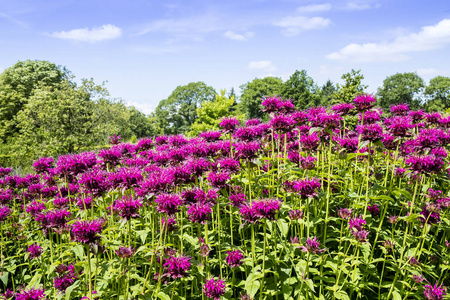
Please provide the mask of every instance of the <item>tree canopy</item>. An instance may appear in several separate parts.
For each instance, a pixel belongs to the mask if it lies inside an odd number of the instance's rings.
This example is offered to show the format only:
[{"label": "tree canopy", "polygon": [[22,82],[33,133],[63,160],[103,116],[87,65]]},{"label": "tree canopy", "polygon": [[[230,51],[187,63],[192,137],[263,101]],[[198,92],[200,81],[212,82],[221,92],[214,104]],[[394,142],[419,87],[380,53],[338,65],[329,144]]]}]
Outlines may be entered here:
[{"label": "tree canopy", "polygon": [[183,86],[178,86],[171,94],[168,98],[161,101],[155,110],[155,114],[157,118],[158,126],[162,132],[159,133],[170,134],[177,134],[187,132],[198,117],[197,110],[204,102],[211,101],[215,99],[216,92],[213,87],[207,85],[203,82],[193,82]]},{"label": "tree canopy", "polygon": [[360,70],[355,71],[353,68],[351,71],[342,75],[340,78],[344,80],[344,84],[336,84],[337,90],[332,96],[332,104],[343,103],[350,103],[359,95],[363,94],[365,89],[367,88],[367,85],[361,84],[364,77]]},{"label": "tree canopy", "polygon": [[241,92],[240,101],[238,107],[239,111],[245,114],[246,118],[260,118],[264,117],[264,113],[260,110],[264,107],[261,106],[261,99],[268,96],[280,95],[283,83],[282,79],[277,77],[266,77],[262,79],[257,78],[240,86]]},{"label": "tree canopy", "polygon": [[416,73],[411,72],[407,73],[399,73],[389,76],[383,81],[383,85],[378,90],[378,105],[384,109],[388,109],[392,105],[404,103],[409,105],[411,109],[419,109],[421,106],[421,94],[423,93],[425,86],[425,81]]},{"label": "tree canopy", "polygon": [[318,92],[319,88],[311,77],[307,75],[307,71],[303,70],[299,71],[297,70],[290,76],[291,77],[282,84],[280,93],[283,98],[292,100],[297,109],[303,109],[316,106],[320,103],[320,98]]},{"label": "tree canopy", "polygon": [[450,77],[438,76],[431,79],[428,85],[425,89],[424,93],[428,98],[425,106],[428,111],[442,111],[446,110],[450,108]]}]

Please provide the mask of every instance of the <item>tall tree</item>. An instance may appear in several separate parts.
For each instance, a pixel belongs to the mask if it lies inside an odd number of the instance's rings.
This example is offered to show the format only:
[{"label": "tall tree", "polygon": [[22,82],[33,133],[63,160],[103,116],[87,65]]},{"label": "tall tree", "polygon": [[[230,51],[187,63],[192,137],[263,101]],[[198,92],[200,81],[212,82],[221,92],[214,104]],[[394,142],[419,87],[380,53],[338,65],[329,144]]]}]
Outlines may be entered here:
[{"label": "tall tree", "polygon": [[130,116],[129,117],[129,123],[130,129],[133,135],[137,138],[147,137],[156,135],[156,130],[152,123],[151,119],[134,107],[132,106],[128,108]]},{"label": "tall tree", "polygon": [[0,77],[0,141],[5,141],[7,137],[12,137],[17,132],[16,121],[16,115],[22,109],[29,99],[34,93],[36,89],[45,88],[57,88],[61,82],[65,81],[70,79],[70,72],[63,67],[54,64],[47,61],[30,60],[20,61],[11,67],[4,70]]},{"label": "tall tree", "polygon": [[[220,94],[221,95],[217,94],[215,100],[203,103],[201,107],[197,109],[198,117],[191,127],[191,131],[189,132],[189,136],[198,136],[199,133],[206,131],[212,130],[216,130],[220,129],[219,125],[223,117],[232,116],[236,116],[236,114],[231,109],[235,103],[235,99],[233,95],[231,97],[225,95],[225,90],[221,90]],[[245,119],[243,114],[236,117],[241,119]]]},{"label": "tall tree", "polygon": [[328,106],[331,104],[334,93],[336,93],[337,90],[334,84],[329,80],[321,87],[319,94],[320,100],[319,106]]},{"label": "tall tree", "polygon": [[392,105],[403,103],[405,103],[409,105],[411,109],[417,109],[421,107],[421,94],[423,93],[425,86],[425,81],[416,73],[411,72],[407,73],[399,73],[389,76],[383,81],[383,85],[378,88],[377,97],[378,95],[378,105],[387,110]]},{"label": "tall tree", "polygon": [[162,133],[169,134],[175,134],[184,133],[190,130],[190,126],[192,125],[197,117],[197,109],[201,106],[203,102],[215,100],[216,92],[213,87],[207,85],[203,82],[194,82],[184,86],[178,86],[171,94],[168,98],[161,101],[155,111]]},{"label": "tall tree", "polygon": [[302,70],[300,71],[296,70],[290,77],[287,81],[282,84],[281,91],[281,96],[284,98],[293,100],[293,102],[297,109],[303,109],[315,106],[321,101],[317,93],[318,87],[314,82],[314,81],[311,77],[307,75],[307,70]]},{"label": "tall tree", "polygon": [[261,105],[263,97],[269,96],[280,95],[283,82],[281,78],[275,77],[266,77],[262,79],[256,78],[252,81],[244,84],[240,86],[241,92],[240,101],[238,106],[238,110],[242,113],[245,114],[246,118],[262,118],[266,115],[260,110],[264,108]]},{"label": "tall tree", "polygon": [[429,111],[442,111],[446,110],[450,108],[450,77],[438,76],[431,79],[428,85],[425,89],[424,94],[427,96],[428,100],[426,103],[425,108]]},{"label": "tall tree", "polygon": [[351,71],[347,73],[342,75],[340,78],[344,80],[344,84],[336,84],[337,90],[332,97],[332,104],[343,103],[350,103],[359,95],[363,94],[368,85],[361,84],[364,77],[360,70],[355,71],[353,68]]}]

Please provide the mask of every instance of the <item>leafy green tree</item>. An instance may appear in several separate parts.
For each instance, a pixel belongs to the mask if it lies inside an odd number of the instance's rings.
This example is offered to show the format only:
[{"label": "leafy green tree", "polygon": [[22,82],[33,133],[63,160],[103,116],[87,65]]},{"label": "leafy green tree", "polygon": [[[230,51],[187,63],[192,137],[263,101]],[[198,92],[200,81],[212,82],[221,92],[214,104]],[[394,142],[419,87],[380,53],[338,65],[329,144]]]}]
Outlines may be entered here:
[{"label": "leafy green tree", "polygon": [[130,115],[128,122],[132,133],[136,138],[148,137],[156,135],[156,130],[153,124],[151,119],[134,107],[132,106],[128,108]]},{"label": "leafy green tree", "polygon": [[122,102],[114,102],[106,98],[107,92],[103,87],[94,85],[92,81],[84,80],[80,87],[74,87],[69,81],[64,81],[55,88],[45,87],[37,88],[17,116],[17,124],[19,131],[19,135],[16,140],[16,155],[24,155],[28,153],[35,157],[45,155],[55,155],[75,152],[82,148],[89,147],[106,143],[108,136],[116,133],[128,138],[131,134],[128,126],[129,114],[127,107]]},{"label": "leafy green tree", "polygon": [[321,88],[319,92],[320,101],[319,105],[322,106],[328,106],[331,104],[333,95],[337,92],[337,90],[334,84],[329,80],[321,87]]},{"label": "leafy green tree", "polygon": [[4,70],[0,77],[0,141],[5,142],[7,137],[11,137],[17,132],[16,121],[16,115],[23,108],[34,93],[36,89],[47,88],[57,88],[60,83],[70,79],[70,72],[63,67],[54,64],[47,61],[30,60],[20,61],[11,67]]},{"label": "leafy green tree", "polygon": [[290,77],[287,81],[282,84],[281,91],[281,96],[286,99],[291,99],[295,105],[297,109],[303,109],[311,107],[317,106],[320,100],[320,99],[317,93],[318,87],[314,82],[314,81],[311,77],[307,75],[307,70],[302,70],[300,71],[296,70]]},{"label": "leafy green tree", "polygon": [[190,126],[194,123],[197,116],[197,109],[205,102],[215,100],[216,91],[211,86],[207,86],[204,82],[194,82],[184,86],[178,86],[167,99],[161,100],[155,111],[156,116],[158,120],[158,125],[161,130],[159,133],[170,134],[177,134],[186,132],[190,130]]},{"label": "leafy green tree", "polygon": [[446,110],[450,108],[450,77],[438,76],[431,79],[428,85],[425,89],[424,94],[428,97],[428,101],[426,102],[425,107],[428,111],[442,111]]},{"label": "leafy green tree", "polygon": [[392,105],[403,103],[405,103],[409,105],[411,109],[419,109],[421,106],[421,95],[424,91],[425,85],[424,80],[416,73],[411,72],[407,73],[399,73],[389,76],[383,81],[383,85],[378,88],[377,97],[378,95],[378,105],[387,110]]},{"label": "leafy green tree", "polygon": [[[225,94],[225,90],[221,90],[220,96],[217,93],[215,100],[203,103],[201,107],[197,109],[198,117],[191,127],[191,130],[188,135],[191,136],[198,136],[199,133],[206,131],[212,130],[216,130],[220,129],[219,125],[223,117],[230,116],[236,116],[231,110],[231,108],[235,103],[235,96],[227,97]],[[244,119],[244,114],[237,116],[239,119]]]},{"label": "leafy green tree", "polygon": [[361,83],[364,78],[363,74],[361,74],[361,70],[356,71],[353,69],[347,73],[342,75],[341,79],[345,80],[344,81],[344,85],[336,84],[337,91],[333,94],[331,104],[346,103],[350,103],[359,95],[363,94],[365,90],[368,86]]},{"label": "leafy green tree", "polygon": [[257,78],[240,86],[241,92],[240,101],[238,107],[238,111],[244,114],[248,119],[255,118],[262,118],[266,115],[260,110],[263,108],[261,104],[263,97],[270,96],[279,95],[283,84],[282,79],[277,77],[266,77],[262,79]]}]

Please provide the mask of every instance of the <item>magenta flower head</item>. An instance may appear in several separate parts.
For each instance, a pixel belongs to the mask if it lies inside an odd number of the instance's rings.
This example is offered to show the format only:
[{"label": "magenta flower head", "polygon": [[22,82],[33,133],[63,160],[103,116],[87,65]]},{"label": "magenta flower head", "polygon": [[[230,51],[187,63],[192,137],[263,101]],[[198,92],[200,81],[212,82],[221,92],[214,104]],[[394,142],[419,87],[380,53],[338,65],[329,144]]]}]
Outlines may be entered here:
[{"label": "magenta flower head", "polygon": [[153,140],[150,138],[143,138],[139,140],[137,144],[137,149],[139,149],[139,151],[143,151],[150,150],[152,148],[153,144]]},{"label": "magenta flower head", "polygon": [[261,218],[265,218],[269,220],[273,220],[275,219],[275,215],[279,210],[281,207],[282,202],[278,199],[261,199],[263,200],[253,201],[252,205],[256,211],[256,214]]},{"label": "magenta flower head", "polygon": [[198,202],[189,206],[187,211],[187,215],[188,219],[194,223],[202,223],[202,224],[206,223],[206,221],[211,219],[212,210],[209,204]]},{"label": "magenta flower head", "polygon": [[183,203],[182,199],[177,195],[167,194],[162,194],[155,199],[155,203],[157,204],[156,210],[160,213],[165,213],[168,215],[173,215],[179,211],[178,207],[182,205]]},{"label": "magenta flower head", "polygon": [[229,200],[230,200],[230,204],[235,207],[240,207],[242,203],[243,203],[246,201],[246,197],[245,194],[237,194],[233,195],[230,195]]},{"label": "magenta flower head", "polygon": [[117,256],[123,258],[127,258],[131,257],[134,253],[135,252],[134,250],[131,246],[129,247],[119,246],[119,249],[115,251]]},{"label": "magenta flower head", "polygon": [[352,213],[352,209],[342,208],[341,207],[338,211],[338,216],[342,218],[343,219],[348,219],[350,218]]},{"label": "magenta flower head", "polygon": [[92,205],[93,205],[91,197],[86,197],[82,198],[79,198],[76,204],[79,208],[81,210],[87,210],[91,209]]},{"label": "magenta flower head", "polygon": [[317,160],[317,158],[315,157],[306,157],[300,156],[300,165],[302,169],[306,170],[310,170],[315,168],[315,164]]},{"label": "magenta flower head", "polygon": [[232,250],[227,252],[227,255],[225,259],[227,264],[231,267],[237,267],[241,265],[242,265],[244,257],[244,256],[240,250]]},{"label": "magenta flower head", "polygon": [[446,294],[443,285],[438,286],[436,281],[435,286],[431,286],[431,284],[425,285],[424,288],[424,296],[429,300],[442,300]]},{"label": "magenta flower head", "polygon": [[364,114],[362,113],[359,114],[359,122],[363,122],[364,125],[376,123],[375,122],[381,121],[381,114],[380,112],[376,110],[371,110],[373,111],[366,111]]},{"label": "magenta flower head", "polygon": [[376,123],[372,124],[366,125],[360,125],[356,127],[356,131],[360,134],[362,140],[365,141],[370,141],[374,142],[380,140],[382,137],[383,130],[382,126]]},{"label": "magenta flower head", "polygon": [[54,288],[62,292],[65,292],[67,288],[71,286],[78,278],[74,265],[70,264],[68,265],[60,264],[56,269],[57,274],[58,272],[58,277],[54,277]]},{"label": "magenta flower head", "polygon": [[224,281],[220,279],[214,280],[214,278],[210,278],[212,279],[207,280],[203,287],[204,294],[209,298],[211,298],[215,300],[220,300],[220,297],[224,295],[226,286]]},{"label": "magenta flower head", "polygon": [[273,96],[271,97],[267,97],[263,98],[263,100],[261,104],[263,107],[262,111],[269,113],[277,112],[279,108],[280,104],[281,101],[282,103],[282,99],[281,97]]},{"label": "magenta flower head", "polygon": [[73,241],[79,242],[83,244],[95,244],[101,237],[97,235],[103,231],[103,223],[106,222],[102,219],[98,219],[91,221],[77,221],[72,225],[71,236]]},{"label": "magenta flower head", "polygon": [[241,207],[239,211],[242,216],[242,218],[244,222],[244,224],[250,223],[254,223],[259,220],[259,217],[258,212],[254,206],[249,203],[244,203]]},{"label": "magenta flower head", "polygon": [[349,225],[349,229],[352,230],[352,229],[355,230],[359,231],[363,229],[364,225],[366,225],[366,221],[360,217],[356,217],[351,219],[350,218]]},{"label": "magenta flower head", "polygon": [[304,215],[304,211],[300,210],[292,210],[290,211],[289,212],[289,218],[292,220],[297,220],[302,219]]},{"label": "magenta flower head", "polygon": [[440,113],[439,112],[435,112],[433,113],[427,113],[425,114],[425,118],[427,123],[432,125],[434,124],[438,124],[442,117]]},{"label": "magenta flower head", "polygon": [[26,206],[26,212],[30,214],[31,216],[35,216],[37,215],[46,209],[46,207],[43,203],[37,202],[36,200]]},{"label": "magenta flower head", "polygon": [[398,115],[402,116],[406,115],[409,111],[409,105],[404,103],[402,103],[400,104],[391,106],[390,111],[393,115]]},{"label": "magenta flower head", "polygon": [[317,150],[318,147],[320,142],[320,139],[316,131],[311,134],[309,135],[301,135],[300,138],[300,145],[301,145],[303,150],[308,151],[313,151]]},{"label": "magenta flower head", "polygon": [[235,146],[237,154],[237,157],[244,159],[251,159],[256,158],[261,147],[260,143],[256,141],[252,142],[244,143],[236,143]]},{"label": "magenta flower head", "polygon": [[183,255],[176,257],[177,256],[172,256],[167,259],[163,265],[166,269],[167,271],[167,275],[173,278],[173,279],[180,278],[184,277],[188,275],[187,272],[188,272],[191,265],[192,264],[188,261],[192,259],[190,257],[182,256]]},{"label": "magenta flower head", "polygon": [[11,214],[11,210],[8,206],[4,205],[0,205],[0,222],[4,222],[9,216]]},{"label": "magenta flower head", "polygon": [[207,179],[212,186],[217,188],[221,188],[226,186],[227,181],[231,179],[230,174],[227,172],[221,172],[213,173],[215,172],[210,172],[208,175]]},{"label": "magenta flower head", "polygon": [[110,144],[112,145],[116,145],[120,143],[121,137],[120,135],[117,135],[113,134],[115,135],[108,137],[109,141]]},{"label": "magenta flower head", "polygon": [[312,197],[317,195],[319,190],[321,186],[319,179],[315,178],[310,179],[306,178],[304,179],[298,180],[293,182],[293,188],[296,192],[302,196],[307,197]]},{"label": "magenta flower head", "polygon": [[0,294],[0,298],[6,300],[12,299],[15,295],[15,293],[11,290],[8,287],[4,293]]},{"label": "magenta flower head", "polygon": [[27,251],[29,254],[29,258],[32,259],[39,257],[42,253],[43,252],[42,247],[36,244],[32,244],[27,250]]},{"label": "magenta flower head", "polygon": [[143,205],[141,199],[134,199],[130,196],[125,196],[121,199],[116,201],[114,206],[114,210],[118,212],[119,212],[119,216],[126,220],[129,220],[133,218],[138,218],[140,217],[139,212],[139,208]]},{"label": "magenta flower head", "polygon": [[214,142],[219,140],[222,134],[220,131],[206,131],[208,132],[203,132],[199,134],[199,137],[203,139],[204,141],[209,142]]},{"label": "magenta flower head", "polygon": [[295,106],[290,99],[285,99],[287,100],[280,101],[278,104],[278,112],[281,114],[288,114],[292,113],[295,109]]},{"label": "magenta flower head", "polygon": [[0,167],[0,178],[3,177],[4,177],[10,174],[11,172],[12,174],[13,169],[11,168],[4,168]]},{"label": "magenta flower head", "polygon": [[258,119],[250,119],[246,121],[245,125],[248,126],[253,126],[258,125],[260,124],[260,120]]},{"label": "magenta flower head", "polygon": [[376,100],[372,95],[366,94],[365,95],[361,95],[357,97],[353,100],[354,104],[358,111],[364,111],[368,110],[373,107],[373,106],[376,101]]},{"label": "magenta flower head", "polygon": [[321,249],[320,248],[320,244],[317,237],[313,237],[315,238],[308,238],[306,241],[306,242],[305,246],[301,246],[299,247],[303,252],[307,252],[315,254],[319,254],[327,250],[325,249],[327,248]]},{"label": "magenta flower head", "polygon": [[17,292],[15,300],[39,300],[44,299],[47,297],[46,296],[43,289],[38,289],[32,288],[28,290],[21,290],[18,294]]},{"label": "magenta flower head", "polygon": [[342,104],[337,104],[331,107],[331,111],[332,110],[337,113],[341,115],[345,115],[349,113],[351,110],[355,108],[356,107],[352,104],[346,103],[340,103]]},{"label": "magenta flower head", "polygon": [[226,117],[222,119],[219,125],[222,129],[224,133],[230,133],[234,131],[237,126],[239,126],[239,120],[235,118],[231,117]]},{"label": "magenta flower head", "polygon": [[374,217],[378,215],[379,215],[380,211],[379,206],[375,204],[369,204],[367,208],[367,210],[371,213],[372,217]]},{"label": "magenta flower head", "polygon": [[36,173],[48,173],[51,168],[53,167],[54,161],[52,157],[44,157],[37,160],[33,163],[33,168],[35,169]]},{"label": "magenta flower head", "polygon": [[177,222],[175,218],[171,217],[162,217],[161,220],[161,224],[162,228],[168,232],[171,232],[177,229]]},{"label": "magenta flower head", "polygon": [[272,129],[277,132],[287,132],[291,130],[295,124],[294,120],[291,117],[283,115],[276,115],[269,122]]},{"label": "magenta flower head", "polygon": [[103,159],[104,162],[113,165],[117,165],[120,159],[121,157],[122,159],[122,152],[117,148],[113,148],[111,149],[104,149],[99,152],[98,156]]}]

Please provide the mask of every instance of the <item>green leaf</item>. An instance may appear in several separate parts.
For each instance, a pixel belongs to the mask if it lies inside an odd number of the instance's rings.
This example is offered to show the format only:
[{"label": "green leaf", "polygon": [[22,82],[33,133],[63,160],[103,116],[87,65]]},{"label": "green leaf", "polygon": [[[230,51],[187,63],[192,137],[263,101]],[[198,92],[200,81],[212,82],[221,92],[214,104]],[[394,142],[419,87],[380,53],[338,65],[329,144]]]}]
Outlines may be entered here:
[{"label": "green leaf", "polygon": [[281,233],[283,237],[286,237],[287,234],[289,229],[289,225],[285,220],[281,219],[280,219],[278,223],[278,226]]},{"label": "green leaf", "polygon": [[77,288],[78,288],[78,287],[80,283],[80,281],[76,281],[76,282],[67,288],[65,292],[65,300],[70,300],[71,298],[70,296],[73,290]]},{"label": "green leaf", "polygon": [[145,229],[147,230],[142,230],[136,231],[137,234],[140,238],[142,242],[142,244],[145,244],[146,239],[149,232],[149,229]]},{"label": "green leaf", "polygon": [[37,273],[33,276],[33,277],[28,284],[27,289],[34,287],[38,285],[39,285],[42,275],[43,274]]},{"label": "green leaf", "polygon": [[170,299],[169,295],[168,295],[161,291],[161,292],[158,293],[157,296],[159,299],[167,300],[171,300]]},{"label": "green leaf", "polygon": [[251,281],[246,283],[245,285],[245,289],[248,295],[252,298],[254,297],[260,287],[260,282],[257,280],[253,280]]},{"label": "green leaf", "polygon": [[0,275],[0,280],[2,281],[4,286],[6,287],[8,282],[9,273],[7,272],[5,272],[1,277]]},{"label": "green leaf", "polygon": [[83,260],[84,256],[84,250],[82,245],[74,245],[76,246],[72,246],[72,248],[71,248],[74,253],[78,258],[79,260]]},{"label": "green leaf", "polygon": [[392,296],[393,294],[393,300],[402,300],[402,298],[400,294],[396,291],[393,291]]},{"label": "green leaf", "polygon": [[350,300],[350,299],[347,293],[346,292],[341,290],[341,291],[334,293],[335,298],[338,299],[346,300]]}]

